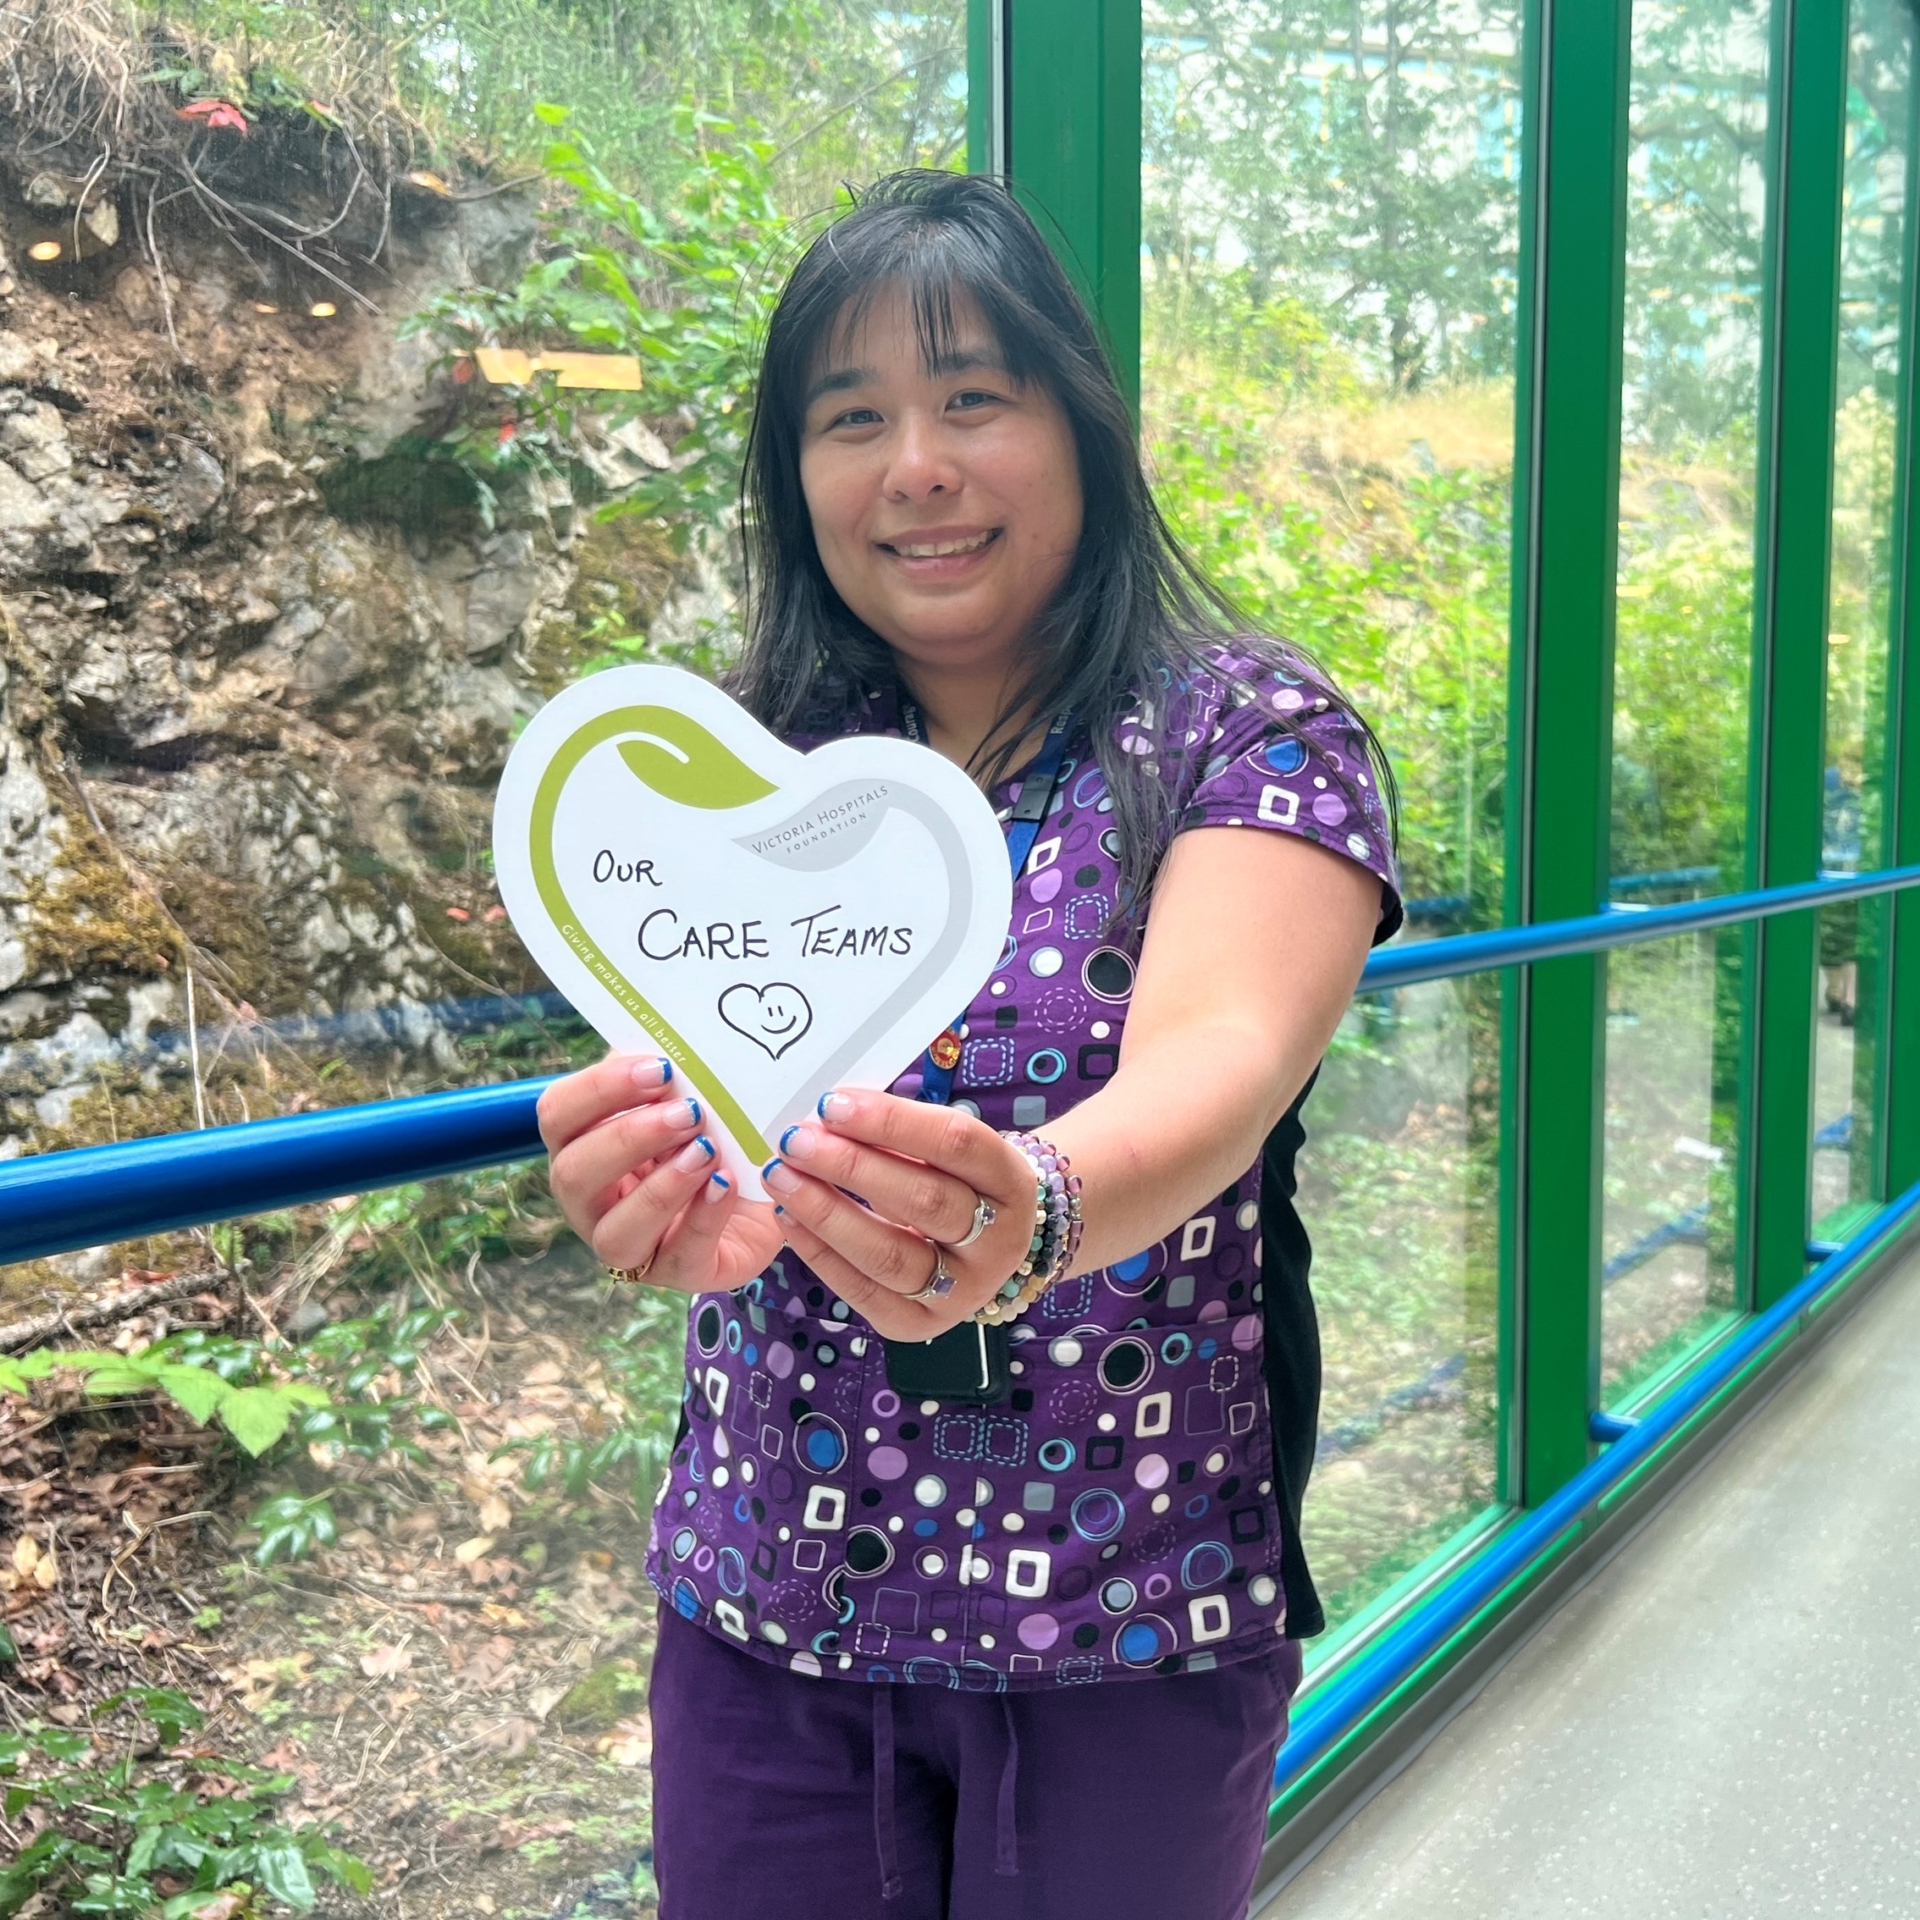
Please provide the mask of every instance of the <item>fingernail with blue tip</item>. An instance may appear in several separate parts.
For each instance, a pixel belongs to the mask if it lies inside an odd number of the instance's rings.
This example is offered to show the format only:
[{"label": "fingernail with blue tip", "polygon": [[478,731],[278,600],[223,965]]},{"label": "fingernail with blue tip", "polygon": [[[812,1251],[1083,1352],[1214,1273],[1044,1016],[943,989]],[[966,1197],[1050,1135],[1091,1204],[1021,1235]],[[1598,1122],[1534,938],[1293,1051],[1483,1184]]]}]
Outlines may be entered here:
[{"label": "fingernail with blue tip", "polygon": [[776,1192],[792,1194],[800,1189],[800,1178],[781,1160],[777,1158],[768,1162],[761,1172],[763,1185]]},{"label": "fingernail with blue tip", "polygon": [[780,1154],[784,1155],[788,1152],[790,1144],[800,1129],[797,1123],[785,1129],[781,1136],[778,1145]]},{"label": "fingernail with blue tip", "polygon": [[704,1198],[710,1204],[717,1203],[725,1198],[731,1190],[731,1184],[723,1174],[715,1173],[710,1175]]},{"label": "fingernail with blue tip", "polygon": [[717,1151],[710,1139],[701,1134],[688,1144],[677,1158],[676,1164],[684,1170],[692,1170],[704,1166],[717,1156]]}]

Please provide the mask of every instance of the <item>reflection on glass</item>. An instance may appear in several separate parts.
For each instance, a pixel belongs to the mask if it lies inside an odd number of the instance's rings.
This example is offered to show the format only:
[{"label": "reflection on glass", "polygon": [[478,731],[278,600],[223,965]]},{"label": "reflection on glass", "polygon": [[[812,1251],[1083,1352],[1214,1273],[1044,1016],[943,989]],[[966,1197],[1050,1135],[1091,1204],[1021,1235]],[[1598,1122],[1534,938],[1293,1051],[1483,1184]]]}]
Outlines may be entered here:
[{"label": "reflection on glass", "polygon": [[1143,182],[1143,419],[1163,503],[1187,543],[1261,626],[1309,646],[1346,681],[1380,729],[1403,783],[1407,893],[1416,935],[1496,922],[1500,912],[1513,367],[1518,217],[1518,6],[1487,0],[1147,0]]},{"label": "reflection on glass", "polygon": [[1486,1508],[1496,1496],[1497,1255],[1493,1242],[1498,1089],[1498,988],[1494,978],[1478,976],[1364,997],[1344,1021],[1308,1107],[1299,1204],[1314,1244],[1313,1285],[1321,1321],[1325,1373],[1318,1461],[1305,1505],[1304,1540],[1331,1626],[1337,1628]]},{"label": "reflection on glass", "polygon": [[1646,0],[1633,8],[1611,869],[1618,893],[1636,899],[1736,885],[1742,841],[1751,621],[1769,19],[1765,0]]},{"label": "reflection on glass", "polygon": [[1739,935],[1684,935],[1617,950],[1607,956],[1604,1207],[1602,1229],[1602,1402],[1618,1404],[1686,1346],[1706,1322],[1734,1305],[1732,1152],[1736,1126]]},{"label": "reflection on glass", "polygon": [[[1841,244],[1841,286],[1827,683],[1823,866],[1830,871],[1861,871],[1884,861],[1884,761],[1896,488],[1895,447],[1900,369],[1914,18],[1905,0],[1864,0],[1852,10]],[[1842,1229],[1842,1210],[1877,1198],[1874,1138],[1880,1007],[1878,954],[1883,948],[1887,904],[1873,901],[1832,906],[1819,914],[1820,999],[1817,1024],[1813,1218],[1825,1238]]]}]

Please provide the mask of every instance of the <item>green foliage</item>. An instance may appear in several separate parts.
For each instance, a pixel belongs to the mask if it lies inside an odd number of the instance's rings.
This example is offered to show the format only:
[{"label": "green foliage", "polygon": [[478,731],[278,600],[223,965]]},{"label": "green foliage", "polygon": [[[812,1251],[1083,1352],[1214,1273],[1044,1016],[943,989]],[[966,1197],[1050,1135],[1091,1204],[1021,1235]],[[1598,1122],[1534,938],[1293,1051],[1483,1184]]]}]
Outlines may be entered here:
[{"label": "green foliage", "polygon": [[373,1883],[364,1863],[333,1845],[322,1826],[288,1828],[275,1819],[275,1806],[293,1780],[184,1744],[205,1719],[184,1693],[145,1687],[117,1694],[96,1707],[90,1732],[29,1723],[0,1731],[0,1803],[10,1824],[32,1815],[33,1838],[0,1872],[0,1916],[17,1914],[36,1893],[64,1901],[67,1911],[89,1915],[161,1916],[181,1920],[223,1894],[233,1898],[221,1911],[238,1917],[315,1908],[318,1879],[367,1895]]},{"label": "green foliage", "polygon": [[1148,8],[1143,107],[1146,172],[1142,226],[1153,279],[1171,284],[1216,275],[1239,257],[1256,300],[1281,283],[1305,294],[1395,390],[1509,373],[1517,286],[1518,6],[1491,0],[1398,0],[1390,8],[1338,0],[1159,0]]},{"label": "green foliage", "polygon": [[286,1434],[301,1409],[328,1409],[328,1394],[308,1381],[252,1379],[262,1364],[262,1351],[251,1343],[184,1334],[159,1341],[137,1354],[76,1350],[35,1349],[17,1359],[0,1358],[0,1390],[25,1394],[31,1382],[61,1371],[78,1374],[89,1396],[101,1399],[154,1394],[180,1407],[197,1426],[215,1418],[250,1456],[260,1456]]},{"label": "green foliage", "polygon": [[328,1493],[303,1496],[296,1493],[278,1493],[255,1507],[249,1517],[249,1525],[260,1535],[253,1556],[262,1567],[281,1559],[292,1561],[303,1558],[317,1547],[331,1545],[337,1537],[337,1522]]},{"label": "green foliage", "polygon": [[1359,541],[1332,529],[1318,506],[1266,497],[1260,414],[1231,410],[1232,386],[1222,392],[1176,391],[1166,403],[1152,448],[1159,495],[1175,531],[1201,566],[1229,592],[1255,626],[1307,648],[1337,674],[1382,735],[1401,783],[1403,876],[1410,896],[1466,895],[1478,920],[1498,920],[1503,855],[1508,504],[1505,474],[1465,469],[1419,475],[1397,485],[1369,482],[1357,504],[1369,521]]},{"label": "green foliage", "polygon": [[[443,292],[408,322],[408,331],[429,334],[454,357],[478,345],[551,346],[634,354],[644,365],[645,392],[611,406],[595,396],[595,426],[615,427],[640,412],[682,421],[672,467],[619,490],[620,507],[663,518],[683,546],[696,527],[721,523],[733,504],[758,340],[775,288],[764,266],[780,232],[769,176],[770,143],[718,118],[685,107],[679,118],[681,136],[702,158],[669,214],[614,182],[565,108],[541,105],[536,112],[553,134],[541,156],[547,176],[566,191],[537,258],[510,289],[473,288]],[[577,396],[542,372],[504,404],[488,393],[447,445],[492,507],[505,481],[557,470],[590,493],[596,477],[580,438],[587,425]]]},{"label": "green foliage", "polygon": [[1716,865],[1729,880],[1739,869],[1745,802],[1746,684],[1752,641],[1752,548],[1746,526],[1737,518],[1730,525],[1664,532],[1665,538],[1624,556],[1618,593],[1615,700],[1612,861],[1616,874]]},{"label": "green foliage", "polygon": [[[1757,404],[1767,102],[1768,10],[1763,0],[1697,0],[1693,5],[1636,9],[1630,110],[1632,187],[1628,215],[1624,402],[1629,435],[1668,457],[1694,457],[1750,429]],[[1751,444],[1736,472],[1752,472]]]},{"label": "green foliage", "polygon": [[601,1336],[595,1347],[608,1384],[624,1411],[604,1432],[591,1436],[547,1434],[512,1443],[502,1451],[524,1454],[523,1482],[532,1490],[555,1488],[577,1499],[595,1484],[626,1495],[644,1510],[649,1507],[671,1451],[684,1376],[686,1296],[659,1289],[641,1289],[634,1294],[632,1312],[617,1331]]}]

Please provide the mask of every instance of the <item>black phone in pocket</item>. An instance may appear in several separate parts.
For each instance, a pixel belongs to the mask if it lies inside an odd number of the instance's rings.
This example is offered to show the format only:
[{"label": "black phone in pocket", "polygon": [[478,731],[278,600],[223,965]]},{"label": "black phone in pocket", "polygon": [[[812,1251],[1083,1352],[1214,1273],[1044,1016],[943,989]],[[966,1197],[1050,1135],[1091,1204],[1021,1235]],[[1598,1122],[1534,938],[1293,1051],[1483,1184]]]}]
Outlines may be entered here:
[{"label": "black phone in pocket", "polygon": [[1007,1399],[1011,1382],[1009,1327],[968,1320],[927,1342],[884,1341],[886,1373],[889,1385],[905,1399],[927,1399],[973,1406],[993,1406]]}]

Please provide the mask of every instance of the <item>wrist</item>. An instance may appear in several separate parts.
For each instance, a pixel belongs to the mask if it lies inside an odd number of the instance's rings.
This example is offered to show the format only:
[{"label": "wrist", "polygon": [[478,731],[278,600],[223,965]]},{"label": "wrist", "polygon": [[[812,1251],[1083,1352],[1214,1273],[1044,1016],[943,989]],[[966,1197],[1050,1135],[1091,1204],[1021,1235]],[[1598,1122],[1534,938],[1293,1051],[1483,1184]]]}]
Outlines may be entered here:
[{"label": "wrist", "polygon": [[1001,1135],[1024,1157],[1035,1183],[1028,1245],[1022,1262],[974,1317],[987,1324],[1002,1324],[1018,1317],[1071,1268],[1082,1235],[1081,1184],[1064,1152],[1040,1137],[1010,1129]]}]

